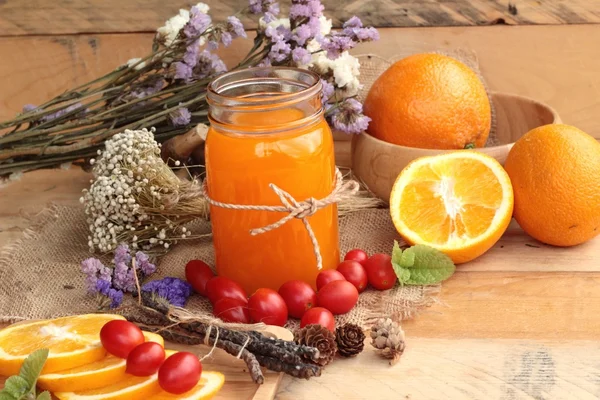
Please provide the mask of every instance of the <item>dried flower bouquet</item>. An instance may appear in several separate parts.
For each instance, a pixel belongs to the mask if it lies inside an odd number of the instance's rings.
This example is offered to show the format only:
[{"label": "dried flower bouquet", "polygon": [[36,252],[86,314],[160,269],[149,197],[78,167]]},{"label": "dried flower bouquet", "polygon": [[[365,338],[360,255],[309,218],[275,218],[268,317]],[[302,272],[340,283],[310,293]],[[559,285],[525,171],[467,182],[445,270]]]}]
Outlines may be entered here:
[{"label": "dried flower bouquet", "polygon": [[182,10],[157,30],[151,53],[144,57],[130,60],[104,76],[70,90],[39,106],[26,105],[16,118],[0,123],[0,177],[27,171],[73,163],[87,167],[90,160],[110,137],[127,129],[156,128],[155,139],[160,143],[188,131],[199,123],[207,122],[206,84],[214,77],[226,71],[226,65],[215,52],[220,46],[227,47],[238,37],[246,38],[247,34],[238,16],[255,14],[259,19],[259,26],[253,46],[247,55],[238,62],[234,69],[271,65],[287,65],[310,69],[319,73],[323,80],[328,122],[336,129],[350,133],[358,133],[367,127],[369,119],[362,114],[362,105],[355,98],[360,86],[358,60],[347,52],[359,43],[378,39],[378,33],[373,27],[363,27],[359,18],[353,17],[344,23],[340,31],[331,31],[332,22],[322,14],[323,7],[319,0],[293,0],[288,18],[278,18],[279,4],[271,0],[250,0],[247,7],[225,21],[212,21],[207,4],[200,3],[188,10]]}]

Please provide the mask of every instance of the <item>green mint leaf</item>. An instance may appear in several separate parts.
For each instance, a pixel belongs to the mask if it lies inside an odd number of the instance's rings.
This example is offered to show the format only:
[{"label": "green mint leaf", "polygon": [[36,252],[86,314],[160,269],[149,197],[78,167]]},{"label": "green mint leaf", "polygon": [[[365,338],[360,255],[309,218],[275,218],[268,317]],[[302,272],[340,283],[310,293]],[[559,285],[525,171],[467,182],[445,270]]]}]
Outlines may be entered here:
[{"label": "green mint leaf", "polygon": [[411,273],[410,269],[406,268],[404,268],[401,264],[396,262],[392,262],[392,266],[400,284],[404,284],[407,283],[410,279]]},{"label": "green mint leaf", "polygon": [[31,386],[25,379],[20,376],[15,375],[8,378],[4,385],[4,391],[9,394],[15,399],[20,399],[23,395],[27,394],[31,390]]},{"label": "green mint leaf", "polygon": [[11,394],[6,391],[6,389],[2,389],[2,391],[0,391],[0,400],[15,400],[16,398],[11,395]]},{"label": "green mint leaf", "polygon": [[[403,283],[415,285],[428,285],[440,283],[452,276],[456,268],[453,262],[447,255],[436,249],[426,245],[422,245],[418,244],[407,249],[403,253],[403,259],[407,264],[401,264],[402,267],[410,271],[410,278]],[[406,267],[411,260],[413,266]]]},{"label": "green mint leaf", "polygon": [[404,251],[400,260],[400,265],[405,268],[410,268],[414,266],[415,260],[415,255],[414,251]]},{"label": "green mint leaf", "polygon": [[20,375],[29,385],[30,389],[34,390],[36,385],[37,380],[40,374],[45,363],[49,353],[49,349],[39,349],[29,355],[25,360],[20,370]]},{"label": "green mint leaf", "polygon": [[400,248],[399,243],[395,240],[394,239],[394,244],[392,252],[392,262],[395,263],[401,264],[402,249]]},{"label": "green mint leaf", "polygon": [[49,392],[47,391],[43,391],[37,398],[37,400],[51,400],[51,396]]}]

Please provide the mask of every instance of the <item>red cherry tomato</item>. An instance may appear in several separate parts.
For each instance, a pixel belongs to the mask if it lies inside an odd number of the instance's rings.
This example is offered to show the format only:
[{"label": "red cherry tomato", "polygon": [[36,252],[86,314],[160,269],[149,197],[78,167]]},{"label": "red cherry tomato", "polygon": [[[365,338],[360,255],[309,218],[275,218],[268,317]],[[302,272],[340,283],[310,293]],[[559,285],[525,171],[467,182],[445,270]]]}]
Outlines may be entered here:
[{"label": "red cherry tomato", "polygon": [[256,323],[261,322],[270,325],[284,326],[287,321],[288,311],[285,301],[276,291],[266,288],[260,288],[249,298],[248,307],[252,321]]},{"label": "red cherry tomato", "polygon": [[354,249],[352,250],[351,250],[345,255],[344,260],[351,260],[356,261],[362,264],[368,259],[368,256],[366,252],[360,249]]},{"label": "red cherry tomato", "polygon": [[351,260],[347,260],[342,262],[338,265],[337,270],[339,272],[344,276],[346,280],[353,284],[357,289],[359,293],[365,290],[368,283],[368,280],[366,272],[363,266],[359,262]]},{"label": "red cherry tomato", "polygon": [[208,264],[203,261],[199,260],[191,260],[186,264],[185,269],[185,273],[186,279],[191,285],[196,292],[203,296],[206,296],[206,285],[209,280],[215,276]]},{"label": "red cherry tomato", "polygon": [[217,300],[213,308],[213,314],[225,322],[250,323],[250,315],[247,306],[247,302],[239,299],[231,298],[222,298]]},{"label": "red cherry tomato", "polygon": [[228,278],[217,276],[209,280],[206,285],[206,294],[211,303],[214,304],[221,298],[235,298],[247,302],[247,295],[241,286],[236,282]]},{"label": "red cherry tomato", "polygon": [[322,307],[314,307],[304,313],[300,323],[301,328],[307,325],[314,324],[319,324],[333,332],[335,332],[335,320],[333,314],[328,310]]},{"label": "red cherry tomato", "polygon": [[126,372],[135,376],[139,376],[139,377],[152,375],[157,372],[165,359],[165,351],[162,345],[155,342],[145,342],[134,348],[128,355],[126,363]]},{"label": "red cherry tomato", "polygon": [[140,328],[131,322],[124,320],[111,320],[104,325],[101,329],[100,334],[101,343],[107,352],[117,357],[125,359],[134,348],[145,342],[145,338]]},{"label": "red cherry tomato", "polygon": [[347,313],[356,305],[359,295],[355,286],[351,282],[345,281],[333,281],[322,287],[317,294],[317,303],[319,307],[325,308],[335,315]]},{"label": "red cherry tomato", "polygon": [[340,280],[345,280],[344,276],[339,272],[335,270],[326,270],[321,272],[317,275],[316,282],[317,290],[320,290],[324,286],[330,282]]},{"label": "red cherry tomato", "polygon": [[202,366],[197,356],[188,352],[177,352],[166,359],[160,367],[158,371],[158,381],[161,388],[166,391],[173,394],[182,394],[192,389],[199,381],[202,371]]},{"label": "red cherry tomato", "polygon": [[376,254],[372,256],[365,262],[364,267],[366,271],[369,283],[376,289],[381,290],[391,289],[396,284],[397,278],[392,266],[391,260],[391,256],[386,254]]},{"label": "red cherry tomato", "polygon": [[287,307],[289,316],[300,319],[305,312],[316,305],[316,294],[310,285],[303,281],[297,280],[293,280],[285,283],[280,287],[278,292],[285,302]]}]

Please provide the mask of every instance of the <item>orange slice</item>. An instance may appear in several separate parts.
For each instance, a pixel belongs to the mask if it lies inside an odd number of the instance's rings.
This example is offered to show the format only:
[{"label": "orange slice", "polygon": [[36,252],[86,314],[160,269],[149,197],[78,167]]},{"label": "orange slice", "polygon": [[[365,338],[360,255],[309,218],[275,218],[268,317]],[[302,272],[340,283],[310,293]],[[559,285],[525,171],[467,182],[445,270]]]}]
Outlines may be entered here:
[{"label": "orange slice", "polygon": [[103,325],[110,320],[119,319],[125,319],[121,316],[112,314],[88,314],[59,318],[51,320],[35,321],[12,325],[0,331],[0,375],[8,376],[17,374],[25,358],[34,351],[43,348],[49,348],[49,355],[42,373],[48,373],[73,368],[99,360],[105,357],[106,353],[100,342],[99,332]]},{"label": "orange slice", "polygon": [[[65,392],[55,392],[54,396],[61,400],[146,400],[151,396],[162,391],[158,382],[158,372],[148,377],[138,377],[128,374],[123,378],[100,388],[79,391]],[[167,357],[177,352],[175,351],[166,350]]]},{"label": "orange slice", "polygon": [[223,386],[225,378],[224,375],[218,372],[210,371],[203,371],[200,379],[197,385],[189,391],[185,393],[177,395],[162,391],[149,397],[148,400],[171,400],[175,399],[184,400],[205,400],[213,398]]},{"label": "orange slice", "polygon": [[[126,374],[126,360],[107,354],[103,359],[84,365],[66,370],[48,374],[41,375],[38,380],[39,387],[50,392],[63,392],[67,391],[74,392],[100,388],[125,378]],[[158,343],[164,346],[164,340],[160,335],[148,332],[143,332],[146,340]]]},{"label": "orange slice", "polygon": [[390,211],[393,222],[400,235],[410,244],[425,244],[438,249],[448,255],[456,264],[470,261],[486,252],[498,241],[509,225],[513,209],[513,191],[510,178],[498,161],[480,152],[464,150],[416,159],[403,170],[395,181],[390,198]]}]

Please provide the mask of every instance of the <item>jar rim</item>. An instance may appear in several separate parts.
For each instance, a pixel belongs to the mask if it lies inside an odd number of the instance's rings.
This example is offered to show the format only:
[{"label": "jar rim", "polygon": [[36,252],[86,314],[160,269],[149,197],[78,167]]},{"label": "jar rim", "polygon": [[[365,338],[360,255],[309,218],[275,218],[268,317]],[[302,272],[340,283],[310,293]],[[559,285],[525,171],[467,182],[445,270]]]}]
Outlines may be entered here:
[{"label": "jar rim", "polygon": [[[207,89],[207,101],[209,105],[237,107],[249,107],[283,105],[295,103],[316,95],[323,89],[319,74],[312,71],[295,67],[272,66],[270,67],[254,67],[234,70],[218,76],[209,83]],[[292,92],[276,92],[268,97],[260,96],[229,96],[226,92],[245,86],[265,84],[269,83],[285,82],[300,89]],[[257,95],[262,92],[252,92]]]}]

